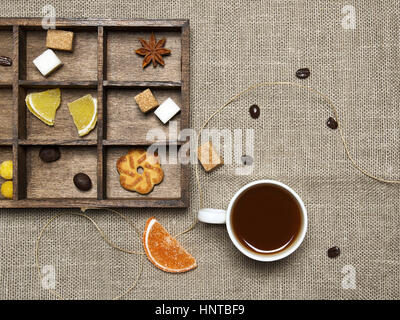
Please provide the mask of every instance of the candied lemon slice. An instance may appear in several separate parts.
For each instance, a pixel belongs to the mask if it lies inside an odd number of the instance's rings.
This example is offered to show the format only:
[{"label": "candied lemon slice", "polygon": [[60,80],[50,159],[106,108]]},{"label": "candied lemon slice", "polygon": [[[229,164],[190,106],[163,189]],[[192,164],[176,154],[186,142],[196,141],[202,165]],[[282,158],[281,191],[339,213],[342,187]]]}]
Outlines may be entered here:
[{"label": "candied lemon slice", "polygon": [[96,125],[97,121],[97,101],[98,100],[94,99],[90,94],[83,97],[68,104],[69,110],[73,118],[75,124],[78,131],[79,136],[83,136],[87,134],[92,130],[93,130]]},{"label": "candied lemon slice", "polygon": [[34,115],[49,126],[53,126],[55,117],[56,111],[60,105],[61,99],[61,92],[59,88],[53,89],[42,92],[32,93],[27,95],[25,100],[27,106],[30,111]]}]

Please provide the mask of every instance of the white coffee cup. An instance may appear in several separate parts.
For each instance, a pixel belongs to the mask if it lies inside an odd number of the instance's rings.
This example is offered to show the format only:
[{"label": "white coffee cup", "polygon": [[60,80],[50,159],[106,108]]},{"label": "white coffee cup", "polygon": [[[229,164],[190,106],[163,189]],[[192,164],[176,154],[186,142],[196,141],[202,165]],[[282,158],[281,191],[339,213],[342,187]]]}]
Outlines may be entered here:
[{"label": "white coffee cup", "polygon": [[[200,209],[198,213],[198,220],[205,223],[216,224],[226,224],[226,227],[231,240],[238,250],[247,256],[255,260],[267,262],[268,261],[274,261],[282,259],[288,256],[296,250],[300,246],[304,239],[307,229],[307,212],[304,203],[295,191],[283,183],[273,180],[257,180],[246,185],[236,192],[230,202],[227,210],[225,210],[206,208]],[[243,245],[237,238],[232,228],[231,218],[232,208],[236,200],[241,193],[251,187],[258,184],[269,184],[278,186],[288,191],[296,200],[299,204],[302,218],[299,232],[295,240],[286,248],[281,251],[274,253],[263,254],[252,251]]]}]

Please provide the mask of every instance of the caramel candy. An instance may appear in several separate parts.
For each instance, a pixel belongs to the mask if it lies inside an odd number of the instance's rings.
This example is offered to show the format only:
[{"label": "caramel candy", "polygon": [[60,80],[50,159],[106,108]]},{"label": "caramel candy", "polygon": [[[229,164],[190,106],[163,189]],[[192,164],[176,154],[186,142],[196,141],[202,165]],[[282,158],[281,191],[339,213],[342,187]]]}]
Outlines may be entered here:
[{"label": "caramel candy", "polygon": [[135,100],[138,105],[140,109],[143,113],[146,113],[154,109],[159,106],[159,104],[150,89],[147,89],[135,96]]},{"label": "caramel candy", "polygon": [[73,32],[58,30],[54,30],[50,29],[47,31],[46,46],[49,48],[57,50],[60,50],[72,52],[73,50],[73,42],[74,34]]},{"label": "caramel candy", "polygon": [[198,158],[204,169],[208,172],[219,167],[223,165],[223,161],[222,158],[217,152],[210,141],[204,144],[198,148]]}]

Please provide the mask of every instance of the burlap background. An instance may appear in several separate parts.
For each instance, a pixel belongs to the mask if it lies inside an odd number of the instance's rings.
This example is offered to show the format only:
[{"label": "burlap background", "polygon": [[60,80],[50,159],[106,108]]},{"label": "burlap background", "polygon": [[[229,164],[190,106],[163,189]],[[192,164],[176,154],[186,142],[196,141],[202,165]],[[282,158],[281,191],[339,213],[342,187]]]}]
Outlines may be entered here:
[{"label": "burlap background", "polygon": [[[305,201],[309,214],[309,231],[301,248],[289,258],[275,263],[259,263],[250,260],[235,250],[223,226],[198,225],[194,231],[181,237],[181,242],[198,258],[199,268],[186,274],[172,275],[157,270],[146,259],[143,275],[134,291],[128,295],[128,299],[399,299],[400,191],[398,186],[381,184],[361,175],[347,161],[337,132],[328,129],[324,123],[331,114],[329,108],[316,97],[292,88],[261,88],[243,97],[210,124],[216,128],[255,128],[255,170],[251,176],[236,176],[233,165],[224,167],[208,175],[201,173],[207,207],[225,208],[232,194],[242,185],[257,178],[273,178],[287,183],[297,191]],[[251,84],[263,81],[297,81],[325,92],[336,104],[353,154],[361,165],[380,176],[400,179],[399,142],[399,21],[400,7],[398,1],[283,1],[217,0],[201,1],[175,0],[137,1],[107,0],[87,1],[29,1],[1,0],[0,16],[41,17],[41,8],[46,4],[54,5],[59,17],[144,18],[189,18],[191,26],[191,124],[196,130],[212,111],[233,95]],[[65,216],[43,238],[41,257],[43,264],[56,266],[57,288],[68,298],[110,298],[128,287],[137,275],[140,258],[116,252],[106,245],[89,222],[81,218]],[[44,299],[53,298],[39,283],[34,265],[34,244],[40,230],[48,219],[62,210],[0,210],[0,299]],[[154,214],[172,233],[181,231],[190,224],[198,207],[196,187],[192,178],[191,195],[192,201],[190,210],[124,210],[142,229],[146,219]],[[97,212],[92,214],[113,240],[122,246],[140,249],[140,244],[134,233],[112,214]],[[354,4],[357,15],[356,30],[346,30],[341,27],[342,7],[347,4]],[[345,265],[352,265],[356,271],[356,289],[343,289],[341,283],[344,276],[341,271]],[[312,71],[311,78],[300,82],[293,74],[299,67],[309,67]],[[248,106],[254,103],[260,104],[262,115],[257,121],[248,116]],[[337,244],[342,250],[341,256],[334,260],[326,258],[326,249]]]}]

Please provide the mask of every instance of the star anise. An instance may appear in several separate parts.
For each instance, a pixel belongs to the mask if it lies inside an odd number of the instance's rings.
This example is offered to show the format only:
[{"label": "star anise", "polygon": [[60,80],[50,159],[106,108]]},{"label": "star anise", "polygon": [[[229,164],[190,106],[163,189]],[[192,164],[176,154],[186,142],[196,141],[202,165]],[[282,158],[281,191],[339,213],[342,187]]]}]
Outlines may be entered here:
[{"label": "star anise", "polygon": [[167,55],[171,53],[171,50],[164,48],[166,40],[167,39],[163,38],[157,42],[153,32],[148,42],[141,38],[139,38],[142,48],[137,49],[135,52],[140,55],[144,56],[142,67],[144,68],[149,65],[152,60],[153,66],[156,67],[157,63],[163,66],[166,65],[162,57],[163,55]]}]

